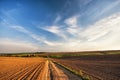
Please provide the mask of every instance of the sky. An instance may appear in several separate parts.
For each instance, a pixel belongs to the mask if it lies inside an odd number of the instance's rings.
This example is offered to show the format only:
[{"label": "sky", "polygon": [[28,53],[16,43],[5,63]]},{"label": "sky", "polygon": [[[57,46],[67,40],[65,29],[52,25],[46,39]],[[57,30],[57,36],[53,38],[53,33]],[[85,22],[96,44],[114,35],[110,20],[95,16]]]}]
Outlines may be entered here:
[{"label": "sky", "polygon": [[105,50],[120,50],[120,0],[0,0],[0,53],[25,52],[67,52],[74,51],[72,52],[80,51],[84,51]]}]

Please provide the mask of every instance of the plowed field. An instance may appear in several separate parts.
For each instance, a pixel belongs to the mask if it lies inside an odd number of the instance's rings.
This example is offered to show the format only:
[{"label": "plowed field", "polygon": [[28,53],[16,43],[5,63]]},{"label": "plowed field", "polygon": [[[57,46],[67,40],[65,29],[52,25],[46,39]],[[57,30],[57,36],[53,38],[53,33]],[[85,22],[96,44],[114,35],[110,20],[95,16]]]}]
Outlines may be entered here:
[{"label": "plowed field", "polygon": [[75,70],[79,72],[80,72],[81,69],[83,71],[83,75],[88,75],[91,79],[92,80],[120,80],[120,55],[118,54],[116,55],[92,55],[82,56],[66,57],[59,59],[54,59],[54,61],[58,62]]},{"label": "plowed field", "polygon": [[81,80],[81,78],[71,73],[62,67],[52,62],[47,60],[48,59],[40,58],[25,58],[9,57],[0,57],[0,80]]}]

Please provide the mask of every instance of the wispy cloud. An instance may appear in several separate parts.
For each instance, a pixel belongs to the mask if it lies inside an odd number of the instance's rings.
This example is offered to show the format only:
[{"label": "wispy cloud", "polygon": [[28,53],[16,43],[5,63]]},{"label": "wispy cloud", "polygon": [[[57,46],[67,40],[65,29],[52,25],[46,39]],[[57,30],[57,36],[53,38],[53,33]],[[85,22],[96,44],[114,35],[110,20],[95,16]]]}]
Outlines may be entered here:
[{"label": "wispy cloud", "polygon": [[77,16],[73,16],[73,17],[66,19],[65,22],[69,27],[76,27],[77,23],[77,19],[78,17]]},{"label": "wispy cloud", "polygon": [[[7,12],[3,11],[4,16],[0,17],[2,18],[2,21],[0,21],[0,25],[2,28],[5,27],[15,30],[18,32],[23,33],[31,38],[33,39],[31,40],[35,40],[35,43],[32,43],[32,42],[28,40],[24,41],[16,39],[0,38],[0,51],[3,52],[13,52],[32,51],[70,51],[95,50],[101,50],[116,49],[120,49],[120,33],[120,12],[118,13],[113,13],[115,14],[108,16],[110,17],[105,17],[102,19],[98,21],[95,21],[94,24],[90,24],[86,26],[83,27],[80,23],[80,21],[79,21],[81,17],[79,15],[75,15],[64,20],[62,18],[62,16],[58,15],[54,21],[53,19],[53,25],[49,25],[41,27],[40,26],[41,31],[45,30],[45,32],[48,31],[49,33],[42,35],[40,35],[37,33],[28,29],[27,27],[22,25],[23,24],[19,24],[15,18],[10,15],[12,13],[17,10],[12,10]],[[89,19],[99,17],[116,6],[120,3],[120,0],[116,1],[111,5],[101,10],[101,12],[98,12],[97,7],[93,9],[89,14],[88,12],[89,10],[85,13],[82,14],[86,14],[90,15],[95,12],[96,15],[89,17]],[[50,33],[51,33],[62,39],[57,40],[57,39],[55,40],[52,35],[52,38],[51,36],[49,37],[54,39],[53,40],[49,40],[45,35],[49,34]],[[72,3],[68,0],[65,5],[66,6]],[[87,2],[83,4],[86,5],[93,0],[90,0]],[[61,23],[59,25],[59,21],[61,21]],[[82,16],[81,13],[80,15]],[[84,18],[86,18],[85,16]],[[35,25],[34,27],[36,27]],[[36,29],[35,31],[37,31]]]},{"label": "wispy cloud", "polygon": [[37,41],[41,44],[42,43],[48,45],[43,41],[46,40],[45,37],[34,34],[34,32],[27,30],[25,26],[21,26],[14,17],[10,15],[12,13],[17,10],[15,9],[11,9],[13,10],[6,11],[2,10],[2,12],[4,15],[4,17],[2,17],[2,21],[0,23],[1,26],[4,27],[10,28],[19,32],[23,33],[27,35],[33,39]]},{"label": "wispy cloud", "polygon": [[59,22],[61,20],[61,16],[59,15],[57,15],[57,16],[53,23],[55,24]]},{"label": "wispy cloud", "polygon": [[80,30],[79,26],[78,25],[78,20],[79,16],[74,16],[69,18],[64,21],[65,25],[67,25],[67,27],[64,27],[64,25],[60,25],[54,24],[51,26],[47,26],[42,28],[42,29],[55,34],[56,35],[64,39],[65,40],[69,38],[68,36],[72,34],[73,35],[75,35],[76,34],[78,30]]},{"label": "wispy cloud", "polygon": [[119,0],[111,1],[106,0],[101,2],[100,0],[96,0],[98,1],[93,1],[89,3],[90,4],[86,6],[88,7],[84,7],[82,6],[81,10],[81,14],[80,14],[82,18],[81,17],[81,22],[83,26],[88,26],[103,18],[107,17],[120,11],[119,6],[120,8],[120,1]]},{"label": "wispy cloud", "polygon": [[[120,34],[119,36],[120,28],[120,21],[119,23],[120,19],[120,13],[116,13],[116,14],[110,16],[99,21],[94,24],[87,27],[88,28],[83,28],[79,27],[72,29],[74,28],[70,26],[66,27],[66,29],[60,31],[68,32],[69,30],[69,34],[71,30],[72,33],[76,33],[76,37],[72,38],[70,37],[72,36],[67,36],[67,35],[68,34],[62,34],[66,36],[68,37],[66,38],[69,38],[63,42],[57,42],[60,44],[59,47],[58,46],[57,43],[53,42],[49,42],[51,46],[55,46],[59,49],[61,49],[61,47],[64,47],[63,51],[67,48],[71,49],[71,51],[88,50],[99,50],[116,49],[120,49],[119,43],[120,39],[119,40]],[[53,33],[58,34],[59,32],[59,30],[53,30],[57,28],[50,27],[50,30],[48,27],[48,31],[53,32]],[[75,20],[73,19],[73,21],[68,22],[66,23],[68,26],[68,23],[71,25],[73,25],[80,26],[76,24],[77,22],[76,18]],[[69,20],[72,19],[71,17],[70,19],[67,20]]]},{"label": "wispy cloud", "polygon": [[19,26],[10,26],[10,28],[12,28],[16,30],[26,34],[35,40],[38,41],[39,44],[44,44],[48,46],[50,46],[54,45],[54,44],[48,41],[44,36],[40,36],[33,33],[24,28],[25,27]]},{"label": "wispy cloud", "polygon": [[29,34],[30,32],[23,27],[22,26],[14,25],[13,26],[9,26],[9,27],[21,32]]},{"label": "wispy cloud", "polygon": [[79,16],[75,16],[71,17],[65,20],[64,23],[68,26],[66,28],[66,32],[67,32],[72,35],[75,36],[77,36],[78,32],[80,32],[82,27],[79,25],[78,24],[78,20]]},{"label": "wispy cloud", "polygon": [[35,52],[39,50],[39,47],[36,45],[29,42],[16,40],[12,39],[4,38],[0,38],[0,51],[2,52],[6,52],[4,53],[9,52]]},{"label": "wispy cloud", "polygon": [[[7,17],[8,15],[0,22],[0,24],[2,27],[10,28],[17,31],[23,33],[29,36],[30,37],[35,40],[38,41],[39,46],[41,44],[49,45],[48,43],[46,43],[48,41],[46,39],[44,36],[39,36],[39,35],[34,34],[32,31],[27,30],[25,27],[18,24],[18,23],[12,24],[9,20],[11,20],[11,18],[15,20],[13,17],[9,17],[9,19],[8,19],[8,17]],[[18,44],[19,45],[19,43]],[[1,41],[1,40],[0,40]],[[29,40],[28,40],[29,41]],[[7,42],[6,42],[7,43]],[[12,43],[12,42],[11,42]],[[17,43],[16,43],[17,44]],[[12,45],[13,45],[13,44]]]},{"label": "wispy cloud", "polygon": [[14,26],[10,26],[10,28],[12,28],[18,31],[26,34],[32,38],[40,42],[43,42],[45,38],[44,39],[41,35],[41,37],[37,35],[36,35],[28,30],[21,26],[16,26],[18,25]]},{"label": "wispy cloud", "polygon": [[[120,35],[116,33],[120,30],[119,25],[120,27],[119,19],[120,21],[120,13],[116,13],[118,14],[115,14],[111,16],[101,20],[97,22],[93,25],[90,26],[85,30],[84,31],[81,35],[88,38],[88,40],[92,40],[103,39],[101,38],[105,37],[109,35],[109,39],[110,38],[114,36],[115,35],[119,36]],[[111,37],[110,36],[111,34]]]},{"label": "wispy cloud", "polygon": [[66,39],[67,38],[65,33],[63,29],[61,29],[63,28],[57,25],[52,25],[54,26],[49,26],[42,28],[41,29],[45,30],[54,34],[64,39]]},{"label": "wispy cloud", "polygon": [[[115,7],[119,5],[120,5],[120,0],[117,0],[115,1],[111,4],[110,4],[104,8],[99,12],[97,12],[99,13],[95,15],[97,16],[95,17],[100,16],[106,13],[107,12],[108,12]],[[97,8],[96,11],[98,10]]]}]

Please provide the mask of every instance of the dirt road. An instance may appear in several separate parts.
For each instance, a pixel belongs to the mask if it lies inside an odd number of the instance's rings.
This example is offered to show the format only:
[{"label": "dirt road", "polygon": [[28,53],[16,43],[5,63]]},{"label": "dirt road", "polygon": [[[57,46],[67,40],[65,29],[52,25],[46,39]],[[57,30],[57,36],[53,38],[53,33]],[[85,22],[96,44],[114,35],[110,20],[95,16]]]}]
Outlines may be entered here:
[{"label": "dirt road", "polygon": [[7,57],[0,57],[0,80],[81,80],[81,78],[71,73],[58,65],[56,65],[56,64],[52,62],[47,60],[48,59],[40,58],[23,58]]}]

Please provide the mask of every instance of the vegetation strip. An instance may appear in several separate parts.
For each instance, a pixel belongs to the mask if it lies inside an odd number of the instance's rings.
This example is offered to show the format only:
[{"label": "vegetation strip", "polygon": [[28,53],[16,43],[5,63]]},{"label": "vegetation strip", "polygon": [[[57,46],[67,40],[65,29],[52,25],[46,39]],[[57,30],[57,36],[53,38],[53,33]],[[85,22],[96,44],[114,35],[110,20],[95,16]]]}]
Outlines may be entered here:
[{"label": "vegetation strip", "polygon": [[[92,75],[87,73],[87,72],[80,70],[80,72],[77,72],[77,71],[70,68],[60,63],[53,61],[54,63],[59,65],[64,68],[76,75],[82,78],[82,80],[91,80],[90,76],[91,77],[92,77],[98,80],[102,80],[101,79]],[[86,75],[87,76],[84,75],[85,73]]]},{"label": "vegetation strip", "polygon": [[60,63],[53,61],[51,62],[55,62],[53,63],[57,64],[71,72],[81,78],[83,79],[81,80],[89,80],[91,79],[87,76],[83,76],[82,73],[80,73],[68,67],[67,67]]}]

